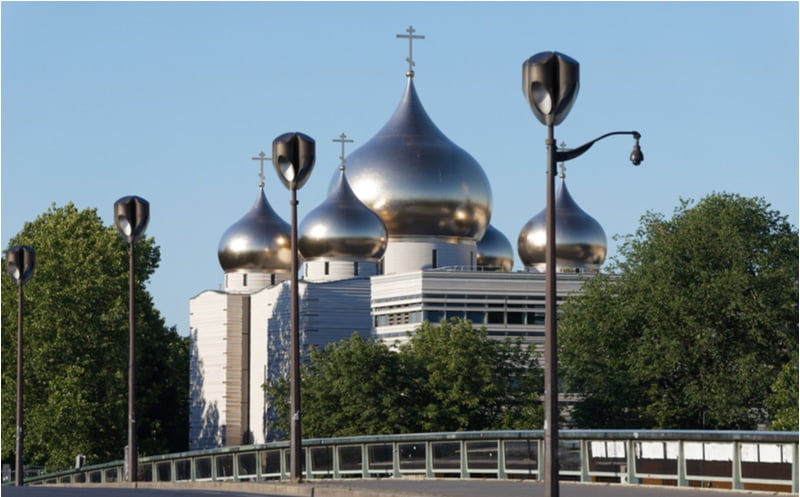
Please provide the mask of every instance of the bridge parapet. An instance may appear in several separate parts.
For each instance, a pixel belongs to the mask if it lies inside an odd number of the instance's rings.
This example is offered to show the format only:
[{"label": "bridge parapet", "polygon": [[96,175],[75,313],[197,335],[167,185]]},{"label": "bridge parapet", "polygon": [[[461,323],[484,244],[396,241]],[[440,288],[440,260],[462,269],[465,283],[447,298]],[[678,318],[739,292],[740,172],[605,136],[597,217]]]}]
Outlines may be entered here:
[{"label": "bridge parapet", "polygon": [[[798,432],[658,430],[560,430],[560,479],[585,482],[600,481],[632,485],[641,484],[798,492]],[[303,441],[304,477],[337,479],[378,477],[540,479],[543,469],[543,430],[432,433],[313,439]],[[285,480],[289,478],[289,442],[221,448],[139,458],[139,481],[168,482]],[[26,484],[84,483],[110,483],[124,481],[125,461],[114,461],[104,464],[86,466],[80,469],[26,478]]]}]

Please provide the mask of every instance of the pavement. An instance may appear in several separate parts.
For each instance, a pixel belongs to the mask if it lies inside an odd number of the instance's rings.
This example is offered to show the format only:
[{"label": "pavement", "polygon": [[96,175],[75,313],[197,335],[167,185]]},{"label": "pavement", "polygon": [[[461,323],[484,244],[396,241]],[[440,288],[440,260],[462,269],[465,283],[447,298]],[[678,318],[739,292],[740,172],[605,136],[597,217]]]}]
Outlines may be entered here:
[{"label": "pavement", "polygon": [[[373,479],[355,480],[316,481],[303,483],[233,482],[160,483],[116,484],[83,484],[18,487],[2,487],[2,494],[9,497],[187,497],[193,496],[248,497],[254,496],[287,497],[545,497],[545,486],[541,481],[509,480],[442,479]],[[764,492],[656,486],[560,482],[558,495],[565,497],[726,497],[746,495],[761,495],[798,496],[784,492]]]}]

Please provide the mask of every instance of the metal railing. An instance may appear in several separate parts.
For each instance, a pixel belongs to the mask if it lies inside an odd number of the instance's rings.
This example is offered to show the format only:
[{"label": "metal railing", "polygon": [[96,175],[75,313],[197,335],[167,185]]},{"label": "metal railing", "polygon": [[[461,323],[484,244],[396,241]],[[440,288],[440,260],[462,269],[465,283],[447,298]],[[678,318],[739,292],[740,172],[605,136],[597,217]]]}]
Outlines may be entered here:
[{"label": "metal railing", "polygon": [[[597,481],[672,486],[711,486],[721,488],[798,492],[798,432],[733,431],[570,430],[561,430],[559,455],[561,479],[585,482]],[[304,477],[333,479],[387,477],[539,479],[543,469],[543,431],[490,431],[371,436],[303,440]],[[287,441],[259,445],[237,446],[139,458],[139,481],[167,482],[238,481],[286,480],[289,476],[289,447]],[[104,483],[122,482],[125,478],[124,460],[25,479],[27,484]]]}]

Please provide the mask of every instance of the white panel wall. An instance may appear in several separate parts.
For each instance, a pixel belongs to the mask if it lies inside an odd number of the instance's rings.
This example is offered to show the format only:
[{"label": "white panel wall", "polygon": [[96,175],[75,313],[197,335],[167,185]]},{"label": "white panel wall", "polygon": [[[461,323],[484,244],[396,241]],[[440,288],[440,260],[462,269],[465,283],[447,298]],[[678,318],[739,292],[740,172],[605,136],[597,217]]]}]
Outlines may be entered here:
[{"label": "white panel wall", "polygon": [[[477,249],[474,241],[462,241],[458,243],[448,243],[442,240],[424,240],[390,239],[384,257],[384,274],[404,273],[417,270],[447,267],[475,268]],[[433,254],[436,250],[435,261]]]},{"label": "white panel wall", "polygon": [[226,346],[225,342],[226,328],[226,307],[227,297],[225,293],[216,291],[206,291],[190,300],[190,351],[191,356],[190,389],[190,450],[222,446],[225,441],[223,426],[226,424],[225,405]]}]

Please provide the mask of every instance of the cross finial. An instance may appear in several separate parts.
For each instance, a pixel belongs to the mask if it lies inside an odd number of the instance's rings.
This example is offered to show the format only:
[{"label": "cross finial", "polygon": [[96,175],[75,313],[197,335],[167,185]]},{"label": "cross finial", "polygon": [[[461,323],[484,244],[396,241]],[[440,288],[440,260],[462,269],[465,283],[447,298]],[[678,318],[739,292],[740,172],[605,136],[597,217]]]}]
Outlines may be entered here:
[{"label": "cross finial", "polygon": [[423,35],[414,35],[415,30],[410,24],[406,31],[409,34],[397,34],[396,37],[399,38],[407,38],[409,41],[409,55],[406,59],[409,65],[407,75],[409,77],[413,77],[414,75],[413,67],[415,64],[413,60],[413,39],[423,39],[426,37]]},{"label": "cross finial", "polygon": [[260,189],[264,187],[265,181],[264,183],[265,178],[263,168],[264,170],[264,162],[272,159],[268,157],[267,158],[265,153],[262,150],[257,157],[252,157],[252,160],[260,161],[259,185]]},{"label": "cross finial", "polygon": [[341,143],[341,153],[340,157],[341,162],[339,170],[345,170],[345,143],[353,143],[353,139],[346,139],[346,134],[343,132],[338,139],[334,139],[331,141]]}]

